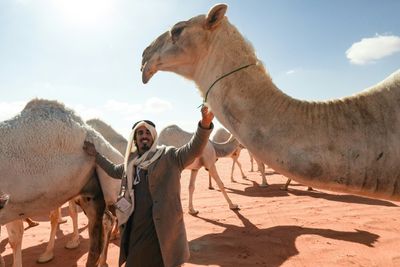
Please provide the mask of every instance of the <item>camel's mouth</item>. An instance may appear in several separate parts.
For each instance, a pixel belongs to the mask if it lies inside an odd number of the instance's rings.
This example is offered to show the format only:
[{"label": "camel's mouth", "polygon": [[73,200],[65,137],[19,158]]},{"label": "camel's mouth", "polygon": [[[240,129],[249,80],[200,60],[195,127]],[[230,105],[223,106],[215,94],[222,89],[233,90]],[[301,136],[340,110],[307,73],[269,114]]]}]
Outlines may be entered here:
[{"label": "camel's mouth", "polygon": [[148,82],[157,71],[157,69],[156,68],[151,66],[152,65],[148,63],[150,62],[146,62],[142,65],[141,69],[142,73],[142,82],[145,84],[149,83]]}]

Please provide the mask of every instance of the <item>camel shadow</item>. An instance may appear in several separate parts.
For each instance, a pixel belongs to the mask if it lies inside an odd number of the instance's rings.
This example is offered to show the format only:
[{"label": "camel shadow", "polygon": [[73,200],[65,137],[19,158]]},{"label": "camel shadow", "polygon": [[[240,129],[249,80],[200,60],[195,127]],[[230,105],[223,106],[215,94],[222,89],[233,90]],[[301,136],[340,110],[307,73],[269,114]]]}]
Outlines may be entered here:
[{"label": "camel shadow", "polygon": [[338,202],[359,204],[380,206],[395,207],[399,206],[387,200],[374,199],[355,195],[337,195],[315,190],[311,190],[313,191],[295,189],[292,187],[287,191],[281,189],[284,184],[273,184],[263,188],[253,181],[253,186],[247,187],[243,190],[238,190],[233,188],[225,187],[231,193],[237,194],[249,197],[280,197],[289,196],[290,194],[298,196],[307,196],[315,198]]},{"label": "camel shadow", "polygon": [[[50,266],[78,266],[77,263],[80,258],[84,255],[88,253],[90,242],[88,238],[84,238],[81,234],[80,237],[80,244],[77,248],[73,249],[66,249],[65,246],[70,239],[71,234],[64,234],[62,230],[58,227],[56,234],[56,239],[54,247],[54,259],[46,265]],[[23,249],[22,252],[22,265],[25,266],[36,266],[34,267],[45,266],[36,262],[36,260],[45,250],[47,246],[48,240],[47,238],[43,243]],[[13,257],[12,253],[2,256],[6,264],[6,266],[10,266],[13,261]],[[6,238],[0,242],[0,250],[3,254],[9,238]],[[87,224],[86,226],[79,228],[78,231],[80,233],[88,228]],[[30,257],[26,256],[28,255],[33,255]],[[57,255],[63,255],[58,257]],[[32,262],[32,257],[34,259]]]},{"label": "camel shadow", "polygon": [[374,243],[378,240],[379,235],[357,229],[353,232],[318,228],[310,228],[293,225],[277,226],[265,229],[259,229],[246,218],[237,211],[234,211],[242,222],[244,226],[239,226],[222,223],[218,221],[196,216],[200,219],[217,226],[225,228],[222,233],[213,233],[202,236],[189,242],[191,253],[190,263],[201,265],[215,265],[223,267],[236,266],[267,266],[271,267],[280,266],[291,257],[300,254],[295,244],[297,237],[304,235],[318,235],[322,237],[337,240],[356,243],[369,247],[373,247]]}]

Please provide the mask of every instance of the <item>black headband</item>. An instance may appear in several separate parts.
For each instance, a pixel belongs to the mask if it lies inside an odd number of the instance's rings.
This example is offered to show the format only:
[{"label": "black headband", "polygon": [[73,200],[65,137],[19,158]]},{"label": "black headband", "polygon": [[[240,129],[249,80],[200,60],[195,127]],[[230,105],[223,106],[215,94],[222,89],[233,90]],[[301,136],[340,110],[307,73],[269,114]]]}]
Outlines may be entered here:
[{"label": "black headband", "polygon": [[140,122],[144,122],[154,127],[155,129],[156,127],[155,125],[152,121],[148,120],[141,120],[139,121],[138,121],[135,123],[134,124],[132,127],[132,131],[136,126],[136,125],[140,123]]}]

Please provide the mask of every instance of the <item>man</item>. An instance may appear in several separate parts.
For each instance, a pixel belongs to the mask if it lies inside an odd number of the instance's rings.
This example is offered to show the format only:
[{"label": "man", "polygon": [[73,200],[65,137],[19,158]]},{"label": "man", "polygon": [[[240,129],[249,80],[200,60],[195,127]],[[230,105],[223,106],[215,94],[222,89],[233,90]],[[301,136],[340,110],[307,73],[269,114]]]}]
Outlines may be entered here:
[{"label": "man", "polygon": [[122,232],[121,238],[119,266],[126,262],[126,267],[158,267],[162,266],[169,267],[179,266],[189,259],[189,250],[183,218],[183,213],[180,198],[180,182],[181,172],[201,154],[208,141],[209,136],[213,128],[212,122],[214,115],[204,106],[201,111],[202,117],[195,134],[189,143],[179,148],[171,147],[157,147],[157,134],[154,123],[150,121],[140,121],[134,124],[127,148],[124,164],[115,165],[99,154],[91,143],[85,141],[84,148],[88,154],[96,157],[96,163],[112,177],[122,179],[121,193],[122,197],[116,203],[118,219]]}]

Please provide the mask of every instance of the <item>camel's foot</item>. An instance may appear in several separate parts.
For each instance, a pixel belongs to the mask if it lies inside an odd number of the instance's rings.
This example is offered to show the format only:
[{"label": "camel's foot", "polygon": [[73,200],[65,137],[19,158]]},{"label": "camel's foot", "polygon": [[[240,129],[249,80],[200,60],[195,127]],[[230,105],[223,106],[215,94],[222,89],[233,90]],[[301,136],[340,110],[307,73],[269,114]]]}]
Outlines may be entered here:
[{"label": "camel's foot", "polygon": [[263,187],[264,188],[269,186],[270,185],[266,183],[262,183],[258,186],[261,187]]},{"label": "camel's foot", "polygon": [[231,182],[234,183],[236,182],[236,180],[232,178],[231,177]]},{"label": "camel's foot", "polygon": [[231,210],[239,210],[239,206],[236,204],[230,204],[229,207]]},{"label": "camel's foot", "polygon": [[198,211],[193,209],[189,209],[188,213],[191,215],[195,216],[196,215],[200,212]]},{"label": "camel's foot", "polygon": [[50,262],[54,257],[54,256],[53,252],[46,252],[48,251],[44,252],[42,255],[41,254],[37,260],[37,263],[41,263],[39,264]]},{"label": "camel's foot", "polygon": [[0,209],[1,209],[8,203],[10,196],[7,194],[4,193],[0,195]]},{"label": "camel's foot", "polygon": [[208,189],[210,190],[214,190],[214,187],[213,186],[209,186]]},{"label": "camel's foot", "polygon": [[28,226],[29,228],[34,227],[39,225],[39,223],[35,221],[31,220],[33,219],[27,218],[25,220],[28,224]]},{"label": "camel's foot", "polygon": [[65,247],[65,248],[69,249],[73,249],[77,248],[80,244],[79,236],[78,238],[69,240],[66,244]]},{"label": "camel's foot", "polygon": [[288,186],[284,186],[280,187],[280,190],[287,191],[288,191]]},{"label": "camel's foot", "polygon": [[247,177],[248,176],[244,175],[243,174],[242,179],[247,179]]},{"label": "camel's foot", "polygon": [[308,186],[307,191],[313,191],[315,190],[311,187],[309,187]]}]

